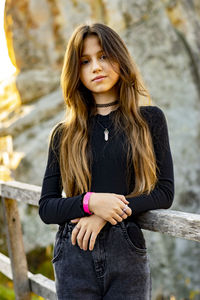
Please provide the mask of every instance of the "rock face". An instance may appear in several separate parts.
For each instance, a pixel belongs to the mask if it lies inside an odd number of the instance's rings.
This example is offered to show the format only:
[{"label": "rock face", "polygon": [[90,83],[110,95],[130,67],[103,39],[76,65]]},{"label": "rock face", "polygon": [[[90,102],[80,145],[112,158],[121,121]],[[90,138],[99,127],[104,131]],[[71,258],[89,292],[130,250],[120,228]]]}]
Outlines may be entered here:
[{"label": "rock face", "polygon": [[[14,150],[24,151],[26,155],[21,164],[14,174],[15,179],[23,182],[41,185],[46,163],[48,136],[53,125],[64,118],[64,103],[58,86],[63,57],[67,40],[75,26],[89,20],[103,22],[117,31],[125,41],[142,74],[151,94],[153,102],[164,110],[168,123],[170,141],[174,164],[176,196],[172,208],[188,212],[199,213],[200,177],[199,133],[200,85],[200,5],[198,0],[183,1],[167,0],[160,1],[142,0],[95,1],[33,0],[7,0],[5,12],[5,26],[11,59],[20,71],[16,79],[17,85],[26,113],[7,127],[3,126],[2,133],[6,135],[12,130],[14,139]],[[166,297],[173,295],[178,299],[188,299],[190,295],[197,295],[191,299],[197,299],[200,294],[199,284],[200,278],[200,263],[198,259],[200,252],[199,244],[194,242],[169,237],[161,234],[144,231],[149,249],[153,280],[153,298],[157,299],[160,294]],[[29,235],[27,244],[34,246],[34,232],[27,229],[30,225],[26,217],[24,225],[25,231]],[[46,230],[47,226],[40,224],[41,231]],[[39,232],[38,226],[35,225],[35,232]],[[28,231],[33,235],[32,242]],[[37,98],[49,94],[49,96]]]},{"label": "rock face", "polygon": [[5,7],[5,29],[10,58],[12,62],[20,73],[16,77],[16,84],[23,104],[34,100],[50,92],[59,86],[59,71],[62,59],[62,55],[64,50],[64,42],[59,37],[58,27],[56,24],[56,17],[58,13],[56,6],[52,5],[50,1],[42,0],[31,1],[25,0],[16,1],[12,0],[7,0]]}]

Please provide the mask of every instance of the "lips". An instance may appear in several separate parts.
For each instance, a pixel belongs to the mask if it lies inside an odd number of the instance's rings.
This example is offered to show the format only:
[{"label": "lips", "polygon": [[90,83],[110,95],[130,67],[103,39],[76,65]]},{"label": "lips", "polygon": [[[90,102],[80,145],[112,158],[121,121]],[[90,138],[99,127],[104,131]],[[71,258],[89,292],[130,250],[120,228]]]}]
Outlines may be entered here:
[{"label": "lips", "polygon": [[93,81],[104,78],[107,76],[98,76],[93,79],[91,80]]}]

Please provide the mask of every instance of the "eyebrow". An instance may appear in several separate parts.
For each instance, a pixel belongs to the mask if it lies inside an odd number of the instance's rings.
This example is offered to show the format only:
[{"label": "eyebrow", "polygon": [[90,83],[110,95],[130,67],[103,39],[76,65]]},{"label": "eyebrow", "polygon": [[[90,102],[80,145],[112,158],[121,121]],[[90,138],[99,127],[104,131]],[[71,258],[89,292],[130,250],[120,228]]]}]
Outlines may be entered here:
[{"label": "eyebrow", "polygon": [[[91,56],[88,54],[82,54],[81,58],[82,57],[87,56]],[[99,51],[95,54],[98,54],[102,52],[104,52],[104,50],[103,49]]]}]

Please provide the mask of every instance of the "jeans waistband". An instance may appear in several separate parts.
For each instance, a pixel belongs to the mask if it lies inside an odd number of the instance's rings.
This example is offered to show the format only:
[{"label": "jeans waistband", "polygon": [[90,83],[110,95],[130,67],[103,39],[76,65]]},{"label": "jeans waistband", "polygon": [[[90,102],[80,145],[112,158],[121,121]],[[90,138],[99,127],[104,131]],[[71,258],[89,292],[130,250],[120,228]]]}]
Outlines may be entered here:
[{"label": "jeans waistband", "polygon": [[[71,232],[72,232],[73,228],[78,224],[76,223],[66,222],[66,223],[59,227],[59,230],[63,237],[64,236],[66,235],[68,231]],[[126,225],[124,221],[120,222],[115,225],[113,225],[109,222],[106,223],[104,227],[103,227],[101,231],[108,231],[112,226],[124,228]]]}]

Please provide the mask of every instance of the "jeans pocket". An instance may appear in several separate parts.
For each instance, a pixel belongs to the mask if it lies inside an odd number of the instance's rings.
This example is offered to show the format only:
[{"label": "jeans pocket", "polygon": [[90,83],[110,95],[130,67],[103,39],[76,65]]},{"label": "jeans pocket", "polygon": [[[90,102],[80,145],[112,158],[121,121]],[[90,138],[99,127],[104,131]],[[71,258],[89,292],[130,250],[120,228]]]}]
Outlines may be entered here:
[{"label": "jeans pocket", "polygon": [[142,231],[139,227],[138,225],[133,222],[130,222],[126,224],[128,225],[124,225],[122,228],[124,236],[126,239],[130,247],[135,251],[141,254],[146,254],[147,251],[146,244]]}]

